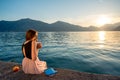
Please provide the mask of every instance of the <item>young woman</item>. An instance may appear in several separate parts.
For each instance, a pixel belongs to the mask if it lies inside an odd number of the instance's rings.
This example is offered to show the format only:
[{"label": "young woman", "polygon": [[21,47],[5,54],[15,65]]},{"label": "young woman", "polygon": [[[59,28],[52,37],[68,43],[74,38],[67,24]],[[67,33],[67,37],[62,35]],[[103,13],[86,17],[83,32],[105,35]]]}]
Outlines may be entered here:
[{"label": "young woman", "polygon": [[39,50],[42,46],[43,45],[39,42],[37,42],[38,38],[38,32],[34,30],[28,30],[26,33],[26,40],[23,44],[22,46],[22,50],[24,58],[22,62],[22,67],[23,71],[27,74],[39,74],[43,73],[46,68],[47,70],[47,66],[45,61],[40,61],[38,57],[38,52]]}]

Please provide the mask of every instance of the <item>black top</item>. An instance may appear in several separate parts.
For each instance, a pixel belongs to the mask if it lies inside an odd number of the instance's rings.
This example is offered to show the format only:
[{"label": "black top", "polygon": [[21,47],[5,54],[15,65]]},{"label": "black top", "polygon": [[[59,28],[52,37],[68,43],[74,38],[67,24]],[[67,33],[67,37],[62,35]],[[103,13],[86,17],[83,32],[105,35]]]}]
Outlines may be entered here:
[{"label": "black top", "polygon": [[[32,52],[31,49],[32,41],[30,41],[27,43],[22,45],[22,52],[24,47],[25,51],[25,53],[27,58],[32,59],[31,52]],[[23,56],[25,57],[24,53]]]}]

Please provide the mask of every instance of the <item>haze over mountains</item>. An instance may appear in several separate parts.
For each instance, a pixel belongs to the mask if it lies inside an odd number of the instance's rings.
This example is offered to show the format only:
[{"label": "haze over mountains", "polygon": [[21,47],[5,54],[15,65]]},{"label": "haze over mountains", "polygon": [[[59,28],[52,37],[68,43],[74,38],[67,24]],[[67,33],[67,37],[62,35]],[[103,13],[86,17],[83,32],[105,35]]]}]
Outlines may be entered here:
[{"label": "haze over mountains", "polygon": [[98,28],[98,27],[91,26],[87,27],[83,27],[83,26],[76,25],[61,21],[58,21],[54,23],[50,24],[40,21],[34,20],[27,18],[26,19],[22,19],[15,21],[3,21],[5,20],[0,21],[0,32],[23,32],[29,29],[34,29],[38,31],[43,31],[41,32],[46,31],[44,32],[53,31],[102,31],[100,30],[109,31],[120,31],[120,21],[119,23],[111,24],[107,24],[103,26]]}]

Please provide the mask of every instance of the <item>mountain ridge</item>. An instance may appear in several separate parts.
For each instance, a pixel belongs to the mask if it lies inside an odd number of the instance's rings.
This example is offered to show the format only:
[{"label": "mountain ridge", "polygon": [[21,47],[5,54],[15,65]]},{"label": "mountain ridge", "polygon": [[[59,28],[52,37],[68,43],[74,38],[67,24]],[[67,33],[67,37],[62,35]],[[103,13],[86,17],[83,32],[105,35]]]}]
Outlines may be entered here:
[{"label": "mountain ridge", "polygon": [[34,29],[38,31],[42,31],[46,32],[51,31],[101,31],[99,30],[112,31],[112,30],[115,31],[120,30],[120,22],[113,24],[107,24],[99,28],[94,26],[85,27],[78,25],[72,24],[67,22],[61,21],[57,21],[53,23],[50,24],[42,21],[30,19],[31,18],[22,18],[24,19],[20,19],[15,21],[9,21],[1,20],[0,23],[0,32],[14,32],[12,31],[17,32],[23,32],[29,29]]}]

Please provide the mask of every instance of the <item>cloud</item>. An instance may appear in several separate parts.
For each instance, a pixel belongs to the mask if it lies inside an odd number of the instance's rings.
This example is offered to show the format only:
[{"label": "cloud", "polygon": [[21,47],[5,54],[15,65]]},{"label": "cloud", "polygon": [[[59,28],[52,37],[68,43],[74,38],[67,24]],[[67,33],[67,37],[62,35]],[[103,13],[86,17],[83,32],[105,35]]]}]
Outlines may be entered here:
[{"label": "cloud", "polygon": [[117,22],[120,22],[120,16],[118,16],[115,14],[98,14],[94,15],[90,15],[83,17],[77,16],[79,17],[71,18],[64,18],[61,20],[72,24],[79,25],[85,27],[92,26],[90,25],[94,26],[98,26],[97,23],[98,18],[102,15],[104,15],[110,18],[111,19],[111,23],[109,24],[113,24]]},{"label": "cloud", "polygon": [[73,18],[67,18],[61,19],[66,22],[67,22],[78,25],[85,27],[87,27],[91,25],[95,25],[95,23],[97,15],[87,15],[89,16],[81,17],[80,16]]},{"label": "cloud", "polygon": [[120,22],[120,17],[113,17],[112,22],[112,24],[119,22]]},{"label": "cloud", "polygon": [[[44,21],[48,23],[53,23],[57,21],[62,21],[77,25],[84,26],[82,27],[87,27],[92,25],[93,26],[98,26],[97,22],[98,18],[102,15],[106,15],[107,17],[111,18],[111,23],[109,24],[113,24],[117,22],[120,22],[120,18],[119,14],[113,14],[109,13],[111,14],[99,14],[91,15],[83,16],[69,17],[65,17],[59,18],[53,17],[55,18],[51,17],[47,18],[48,19],[42,18],[43,22]],[[37,20],[41,20],[41,18],[39,19]]]}]

